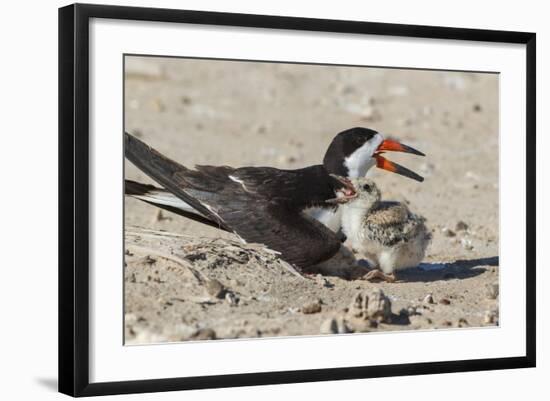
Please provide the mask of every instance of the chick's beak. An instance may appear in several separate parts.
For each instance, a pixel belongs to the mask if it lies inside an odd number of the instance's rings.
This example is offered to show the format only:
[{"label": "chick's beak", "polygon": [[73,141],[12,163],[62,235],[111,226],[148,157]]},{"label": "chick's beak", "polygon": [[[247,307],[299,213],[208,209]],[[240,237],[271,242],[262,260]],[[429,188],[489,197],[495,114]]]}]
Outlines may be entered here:
[{"label": "chick's beak", "polygon": [[345,195],[351,196],[356,194],[355,188],[353,184],[348,178],[336,175],[337,174],[329,174],[330,176],[339,182],[342,186],[342,187],[337,190]]}]

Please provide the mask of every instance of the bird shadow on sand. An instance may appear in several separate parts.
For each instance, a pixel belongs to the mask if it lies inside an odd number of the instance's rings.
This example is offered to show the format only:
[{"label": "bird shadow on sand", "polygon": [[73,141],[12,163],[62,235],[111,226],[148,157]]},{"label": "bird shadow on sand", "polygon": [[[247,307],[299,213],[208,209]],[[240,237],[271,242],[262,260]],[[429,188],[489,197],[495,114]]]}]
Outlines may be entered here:
[{"label": "bird shadow on sand", "polygon": [[[484,273],[491,267],[495,266],[499,266],[499,256],[472,259],[461,259],[450,262],[421,263],[418,267],[402,270],[397,273],[397,282],[430,282],[455,279],[465,279],[474,277]],[[305,272],[312,275],[319,274],[329,277],[338,277],[348,281],[360,280],[369,272],[372,267],[368,260],[364,259],[359,259],[346,248],[342,248],[338,254],[328,261],[321,263],[309,268]]]},{"label": "bird shadow on sand", "polygon": [[409,282],[430,282],[457,279],[461,280],[471,278],[482,274],[491,267],[499,266],[499,256],[489,257],[473,259],[460,259],[453,262],[429,263],[423,263],[417,267],[400,271],[398,275],[398,281]]}]

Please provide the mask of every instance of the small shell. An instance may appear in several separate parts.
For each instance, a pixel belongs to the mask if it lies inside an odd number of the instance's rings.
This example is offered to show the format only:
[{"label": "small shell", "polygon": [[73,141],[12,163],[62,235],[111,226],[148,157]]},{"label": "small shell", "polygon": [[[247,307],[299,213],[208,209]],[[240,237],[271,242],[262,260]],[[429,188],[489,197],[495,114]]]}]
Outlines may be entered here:
[{"label": "small shell", "polygon": [[427,294],[423,300],[424,303],[430,304],[434,304],[434,302],[433,295],[430,293],[431,294]]},{"label": "small shell", "polygon": [[236,306],[238,304],[239,300],[232,292],[227,292],[225,295],[225,299],[228,304],[232,306]]}]

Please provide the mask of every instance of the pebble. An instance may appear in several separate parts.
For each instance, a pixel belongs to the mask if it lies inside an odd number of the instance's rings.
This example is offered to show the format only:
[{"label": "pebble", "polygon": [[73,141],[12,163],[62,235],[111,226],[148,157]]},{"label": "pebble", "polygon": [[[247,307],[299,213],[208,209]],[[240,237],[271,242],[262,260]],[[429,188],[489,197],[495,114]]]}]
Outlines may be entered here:
[{"label": "pebble", "polygon": [[308,303],[302,306],[301,309],[302,313],[307,314],[313,314],[321,312],[322,308],[321,303],[318,301],[313,301],[315,302]]},{"label": "pebble", "polygon": [[499,284],[497,283],[493,283],[491,284],[487,284],[485,288],[486,289],[485,293],[486,293],[487,298],[491,299],[495,299],[498,297],[499,293]]},{"label": "pebble", "polygon": [[495,310],[488,310],[490,311],[486,311],[484,315],[484,323],[487,324],[493,324],[498,323],[498,312]]},{"label": "pebble", "polygon": [[323,287],[328,288],[333,288],[336,286],[328,280],[329,279],[323,277],[322,279],[323,281]]},{"label": "pebble", "polygon": [[482,108],[480,104],[477,103],[473,105],[473,111],[476,112],[481,112]]},{"label": "pebble", "polygon": [[468,225],[463,221],[459,221],[456,223],[455,230],[458,231],[464,231],[468,229]]},{"label": "pebble", "polygon": [[462,238],[461,241],[462,246],[467,250],[473,250],[474,247],[470,239]]},{"label": "pebble", "polygon": [[434,302],[433,295],[430,293],[431,294],[427,294],[423,300],[424,303],[430,304],[434,304]]},{"label": "pebble", "polygon": [[221,282],[215,279],[212,279],[207,282],[206,287],[208,294],[216,298],[222,299],[225,298],[226,293],[226,289],[225,288]]},{"label": "pebble", "polygon": [[450,305],[451,303],[451,301],[450,300],[446,298],[442,298],[439,302],[440,304],[445,305]]},{"label": "pebble", "polygon": [[268,131],[268,127],[265,125],[263,124],[259,124],[255,129],[256,133],[259,134],[264,134]]},{"label": "pebble", "polygon": [[204,253],[192,253],[185,255],[185,257],[184,258],[192,262],[199,260],[205,260],[207,259],[207,255]]},{"label": "pebble", "polygon": [[227,292],[225,295],[225,299],[227,303],[231,306],[236,306],[238,303],[239,299],[231,292]]},{"label": "pebble", "polygon": [[143,263],[151,265],[155,263],[156,261],[157,260],[153,258],[149,255],[147,255],[141,260]]},{"label": "pebble", "polygon": [[431,306],[424,304],[423,306],[422,304],[422,309],[426,310],[430,312],[434,312],[434,308]]},{"label": "pebble", "polygon": [[212,340],[216,339],[216,332],[212,329],[206,328],[202,328],[204,329],[199,329],[192,334],[189,338],[193,340]]},{"label": "pebble", "polygon": [[455,237],[456,235],[456,233],[454,231],[447,227],[444,227],[442,230],[443,234],[447,237]]},{"label": "pebble", "polygon": [[295,163],[298,159],[298,157],[291,155],[282,155],[278,157],[278,162],[282,164]]}]

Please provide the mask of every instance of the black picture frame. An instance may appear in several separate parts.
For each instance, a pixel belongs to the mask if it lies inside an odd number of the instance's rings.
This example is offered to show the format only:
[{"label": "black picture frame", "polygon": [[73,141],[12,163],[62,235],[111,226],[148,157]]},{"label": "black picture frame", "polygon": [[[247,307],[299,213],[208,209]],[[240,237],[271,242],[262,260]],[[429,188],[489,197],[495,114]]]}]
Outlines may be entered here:
[{"label": "black picture frame", "polygon": [[[534,367],[536,363],[536,296],[535,292],[536,270],[535,128],[536,112],[536,33],[455,28],[258,15],[98,5],[74,4],[59,9],[59,342],[59,391],[72,396],[85,396],[243,386],[412,375]],[[89,78],[89,23],[91,18],[170,22],[226,26],[331,32],[524,44],[526,48],[526,112],[527,152],[526,231],[527,235],[526,282],[526,355],[519,357],[468,360],[390,365],[222,375],[113,382],[89,383],[89,222],[89,118],[88,114]]]}]

